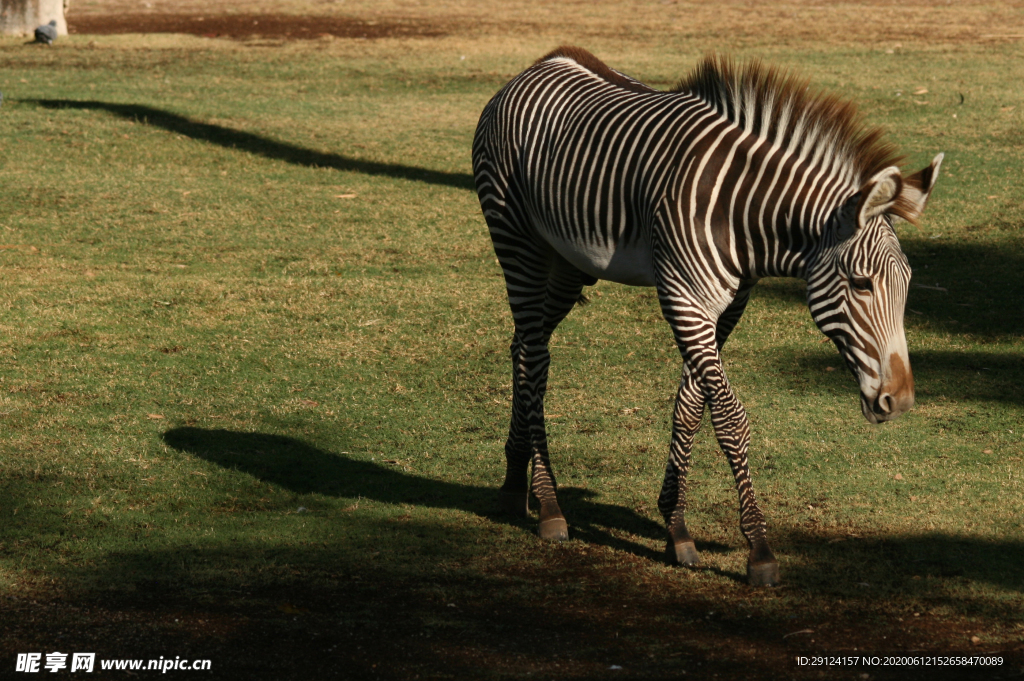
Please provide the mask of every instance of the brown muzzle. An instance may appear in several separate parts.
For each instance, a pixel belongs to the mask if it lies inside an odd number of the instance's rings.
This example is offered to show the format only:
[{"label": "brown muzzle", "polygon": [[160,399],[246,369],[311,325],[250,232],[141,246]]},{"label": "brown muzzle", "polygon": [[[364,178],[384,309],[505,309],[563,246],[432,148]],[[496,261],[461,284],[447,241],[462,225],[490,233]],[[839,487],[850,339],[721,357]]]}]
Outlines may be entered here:
[{"label": "brown muzzle", "polygon": [[912,373],[909,367],[898,354],[894,353],[889,356],[889,367],[888,378],[884,380],[878,393],[874,398],[870,398],[862,393],[862,410],[866,419],[872,423],[877,423],[892,420],[913,407],[914,401],[914,382]]}]

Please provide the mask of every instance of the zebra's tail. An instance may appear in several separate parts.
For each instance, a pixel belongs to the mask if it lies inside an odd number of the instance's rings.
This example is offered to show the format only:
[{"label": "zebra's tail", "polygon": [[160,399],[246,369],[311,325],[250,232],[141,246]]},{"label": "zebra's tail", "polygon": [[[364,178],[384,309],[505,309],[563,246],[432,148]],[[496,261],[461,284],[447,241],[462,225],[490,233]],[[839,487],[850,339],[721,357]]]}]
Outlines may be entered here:
[{"label": "zebra's tail", "polygon": [[[598,279],[587,274],[581,273],[581,279],[584,286],[592,286],[597,283]],[[575,305],[582,306],[589,305],[590,299],[581,291],[578,299]]]}]

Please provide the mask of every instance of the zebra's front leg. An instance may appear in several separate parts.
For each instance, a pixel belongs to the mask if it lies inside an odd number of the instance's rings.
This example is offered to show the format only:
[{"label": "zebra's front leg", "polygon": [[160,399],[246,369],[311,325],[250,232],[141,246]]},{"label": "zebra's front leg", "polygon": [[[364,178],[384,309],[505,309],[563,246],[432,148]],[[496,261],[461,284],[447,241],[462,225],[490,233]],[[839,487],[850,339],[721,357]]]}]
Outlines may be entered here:
[{"label": "zebra's front leg", "polygon": [[744,409],[729,385],[716,352],[714,361],[706,362],[702,377],[712,420],[718,441],[729,462],[733,472],[739,497],[741,530],[750,545],[747,569],[748,582],[753,586],[775,586],[779,581],[779,569],[777,561],[768,543],[765,519],[758,505],[750,476],[747,454],[750,441],[749,423]]},{"label": "zebra's front leg", "polygon": [[677,394],[673,415],[672,441],[662,489],[657,504],[667,524],[668,534],[666,556],[669,563],[694,567],[700,563],[700,558],[685,522],[684,516],[687,505],[687,475],[690,467],[693,439],[701,421],[705,405],[704,396],[691,373],[685,370]]},{"label": "zebra's front leg", "polygon": [[[658,505],[668,527],[667,559],[669,563],[693,567],[700,563],[700,558],[685,522],[684,516],[687,505],[687,491],[686,480],[690,465],[693,440],[702,419],[705,405],[705,396],[694,372],[690,371],[689,364],[684,363],[683,375],[675,402],[672,436],[669,459]],[[742,314],[754,282],[744,282],[733,301],[719,318],[716,328],[716,347],[720,350]]]},{"label": "zebra's front leg", "polygon": [[747,454],[750,438],[749,424],[744,409],[733,392],[723,369],[716,339],[716,326],[689,297],[661,295],[663,313],[672,328],[686,365],[685,371],[699,388],[708,407],[718,442],[729,461],[733,471],[739,496],[741,529],[750,546],[748,558],[748,582],[755,586],[770,586],[779,582],[778,564],[768,544],[764,517],[758,506],[750,478]]}]

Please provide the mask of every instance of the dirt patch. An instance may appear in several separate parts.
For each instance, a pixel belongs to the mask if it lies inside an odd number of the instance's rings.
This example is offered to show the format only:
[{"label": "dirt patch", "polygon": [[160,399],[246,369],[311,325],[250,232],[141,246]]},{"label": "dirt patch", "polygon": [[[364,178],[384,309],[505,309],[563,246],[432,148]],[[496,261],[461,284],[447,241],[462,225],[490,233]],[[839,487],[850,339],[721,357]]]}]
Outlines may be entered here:
[{"label": "dirt patch", "polygon": [[420,20],[390,18],[380,21],[337,16],[307,16],[280,14],[218,14],[209,16],[153,13],[132,13],[128,14],[90,14],[68,17],[68,33],[93,35],[173,33],[215,38],[248,39],[257,38],[272,39],[305,40],[328,38],[370,39],[426,37],[442,37],[454,31],[454,27]]}]

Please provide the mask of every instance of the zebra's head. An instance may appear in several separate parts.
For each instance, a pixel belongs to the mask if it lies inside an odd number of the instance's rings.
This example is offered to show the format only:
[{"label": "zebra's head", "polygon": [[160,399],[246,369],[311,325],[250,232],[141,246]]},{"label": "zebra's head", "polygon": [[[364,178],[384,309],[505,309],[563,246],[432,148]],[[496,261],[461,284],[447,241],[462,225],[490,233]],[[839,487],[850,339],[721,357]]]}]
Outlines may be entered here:
[{"label": "zebra's head", "polygon": [[808,305],[817,325],[835,344],[859,383],[862,411],[868,422],[877,423],[894,419],[914,405],[914,382],[909,360],[903,322],[911,270],[894,231],[893,220],[915,220],[922,212],[937,178],[943,155],[939,154],[928,167],[904,179],[895,165],[876,173],[861,189],[832,212],[826,223],[822,251],[808,275]]}]

